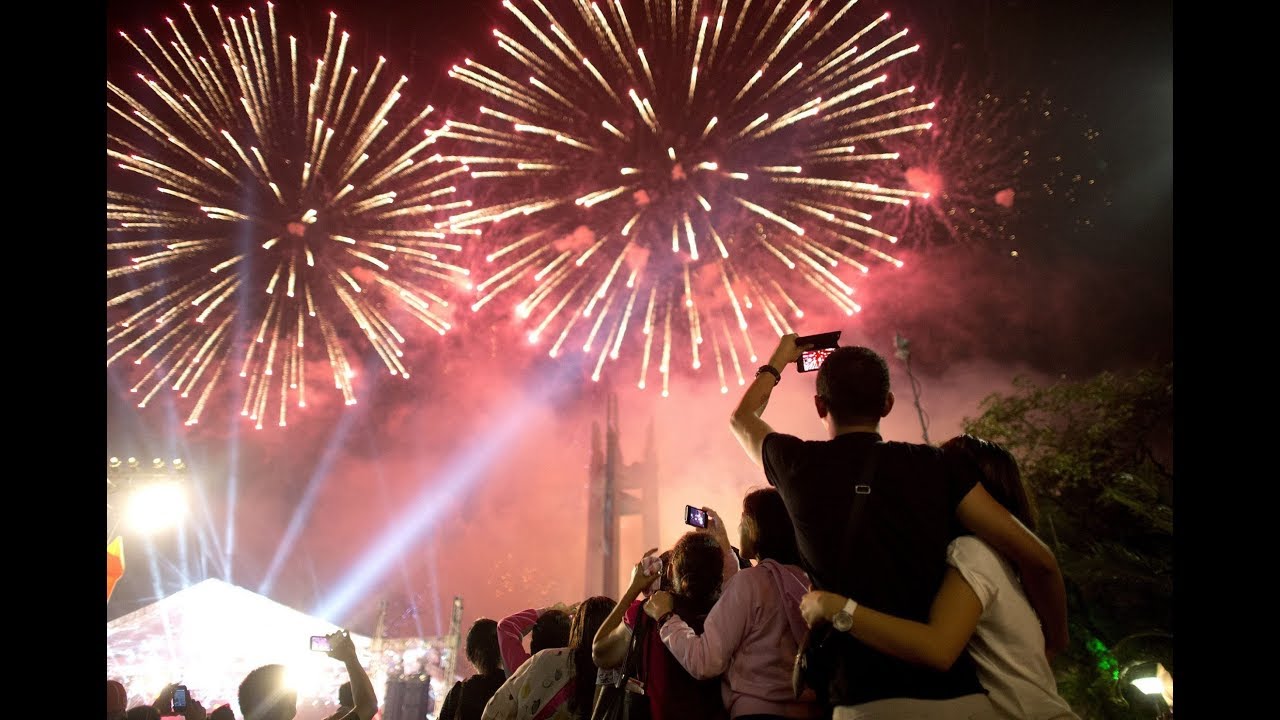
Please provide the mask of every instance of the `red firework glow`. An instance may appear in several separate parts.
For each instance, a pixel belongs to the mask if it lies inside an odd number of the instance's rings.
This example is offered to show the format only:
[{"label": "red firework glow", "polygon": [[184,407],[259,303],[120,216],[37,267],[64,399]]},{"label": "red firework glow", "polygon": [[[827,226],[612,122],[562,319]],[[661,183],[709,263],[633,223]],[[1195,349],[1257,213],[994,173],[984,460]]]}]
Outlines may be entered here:
[{"label": "red firework glow", "polygon": [[[493,31],[501,53],[455,64],[449,75],[477,90],[477,111],[470,121],[448,120],[440,130],[441,162],[466,162],[487,201],[438,223],[442,228],[484,228],[488,277],[477,283],[473,311],[509,302],[533,342],[547,342],[551,358],[582,351],[594,381],[623,354],[638,360],[638,369],[625,371],[642,390],[658,370],[662,395],[667,397],[673,370],[714,365],[722,393],[757,359],[755,344],[791,331],[809,307],[828,306],[850,317],[862,309],[855,286],[872,269],[901,267],[893,235],[882,229],[878,215],[921,196],[885,171],[929,124],[931,103],[914,98],[901,69],[919,48],[881,12],[867,12],[864,4],[817,4],[785,0],[773,4],[721,1],[713,14],[699,15],[697,3],[660,3],[644,9],[619,3],[502,3],[514,21]],[[569,247],[560,238],[589,230],[590,242]]]}]

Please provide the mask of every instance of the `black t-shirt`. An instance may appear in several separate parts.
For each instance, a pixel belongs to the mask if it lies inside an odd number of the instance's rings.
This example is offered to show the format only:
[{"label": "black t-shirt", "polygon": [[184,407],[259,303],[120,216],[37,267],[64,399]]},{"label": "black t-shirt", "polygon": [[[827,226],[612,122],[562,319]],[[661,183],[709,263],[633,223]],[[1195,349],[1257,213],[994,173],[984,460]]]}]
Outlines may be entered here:
[{"label": "black t-shirt", "polygon": [[[947,546],[956,533],[955,512],[960,501],[979,481],[978,469],[929,445],[895,442],[881,443],[870,493],[858,496],[865,504],[854,527],[850,528],[853,498],[871,445],[881,441],[879,434],[861,432],[841,435],[829,441],[803,441],[790,435],[771,433],[763,440],[763,462],[767,480],[778,489],[794,525],[803,564],[815,588],[836,592],[881,612],[926,623],[945,570]],[[966,651],[946,673],[902,661],[869,648],[845,632],[834,638],[841,646],[841,663],[829,690],[833,705],[851,705],[889,698],[943,699],[984,692]],[[852,538],[847,550],[843,546],[850,534]]]},{"label": "black t-shirt", "polygon": [[501,671],[487,674],[476,674],[455,684],[446,697],[439,716],[441,720],[479,720],[489,700],[504,683],[506,679],[505,673]]}]

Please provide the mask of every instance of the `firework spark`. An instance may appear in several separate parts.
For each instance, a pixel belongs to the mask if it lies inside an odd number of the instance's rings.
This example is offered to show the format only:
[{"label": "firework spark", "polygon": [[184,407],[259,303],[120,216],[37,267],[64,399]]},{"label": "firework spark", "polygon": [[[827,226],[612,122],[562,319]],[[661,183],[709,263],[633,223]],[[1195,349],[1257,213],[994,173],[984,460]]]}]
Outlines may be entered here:
[{"label": "firework spark", "polygon": [[783,334],[803,313],[802,304],[817,299],[851,315],[861,309],[848,276],[868,272],[869,264],[902,264],[885,251],[899,239],[874,227],[872,210],[906,204],[923,193],[867,180],[869,167],[898,158],[894,146],[929,128],[929,102],[913,102],[913,89],[890,79],[899,60],[919,49],[891,27],[888,13],[859,18],[851,2],[720,0],[712,15],[699,15],[696,1],[505,1],[517,29],[493,31],[504,60],[490,65],[468,59],[449,74],[483,94],[484,102],[473,122],[447,121],[440,131],[445,161],[466,162],[492,204],[452,215],[438,227],[460,229],[487,226],[486,239],[500,238],[486,259],[498,268],[476,287],[475,311],[508,292],[518,316],[528,319],[530,343],[550,340],[552,357],[573,346],[591,354],[597,381],[606,360],[616,360],[625,348],[641,353],[639,387],[645,388],[656,361],[665,397],[674,362],[696,369],[713,359],[721,379],[730,360],[741,385],[740,357],[756,361],[749,336],[759,326]]},{"label": "firework spark", "polygon": [[[1092,207],[1094,196],[1102,196],[1101,205],[1109,204],[1102,183],[1105,165],[1097,157],[1095,141],[1101,135],[1086,116],[1056,102],[1046,94],[1027,91],[1008,95],[981,88],[964,78],[951,82],[940,78],[917,83],[927,95],[937,94],[938,116],[933,128],[922,134],[919,141],[901,152],[898,165],[885,177],[905,177],[909,188],[930,194],[927,200],[902,209],[902,225],[887,224],[922,240],[954,244],[988,244],[1006,249],[1018,244],[1018,231],[1042,233],[1050,228],[1029,226],[1027,216],[1037,216],[1046,222],[1055,215],[1044,212],[1026,213],[1028,208],[1054,202]],[[1089,230],[1093,222],[1084,207],[1074,221],[1078,229]]]},{"label": "firework spark", "polygon": [[253,9],[236,18],[213,9],[215,30],[202,25],[189,5],[190,30],[167,18],[171,40],[144,29],[145,39],[120,34],[146,64],[135,92],[108,81],[111,127],[108,136],[109,365],[126,358],[146,368],[132,388],[143,407],[165,387],[194,399],[186,424],[197,423],[216,388],[238,375],[243,396],[241,412],[260,427],[270,414],[284,427],[290,403],[305,408],[313,381],[309,361],[319,361],[348,406],[357,402],[352,380],[361,364],[351,340],[361,334],[392,376],[409,377],[398,321],[412,319],[443,335],[450,328],[446,301],[431,288],[446,284],[469,286],[469,271],[450,261],[462,248],[453,230],[430,228],[436,217],[469,204],[456,199],[454,181],[470,169],[426,162],[425,148],[437,138],[423,123],[433,108],[402,112],[405,77],[394,78],[382,59],[363,71],[347,64],[348,32],[335,37],[336,15],[331,13],[322,56],[310,61],[294,37],[282,37],[270,2],[264,19]]}]

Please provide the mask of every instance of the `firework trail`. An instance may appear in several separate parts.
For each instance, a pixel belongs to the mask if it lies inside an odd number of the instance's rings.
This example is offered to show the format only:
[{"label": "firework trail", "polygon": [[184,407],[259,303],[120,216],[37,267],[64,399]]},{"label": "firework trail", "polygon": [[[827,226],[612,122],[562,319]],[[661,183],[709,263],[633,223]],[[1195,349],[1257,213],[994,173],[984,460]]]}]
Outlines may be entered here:
[{"label": "firework trail", "polygon": [[625,349],[640,354],[639,388],[647,386],[656,363],[666,397],[673,364],[687,362],[694,370],[714,360],[723,393],[732,377],[743,383],[742,364],[756,361],[751,331],[791,332],[790,319],[803,317],[802,304],[817,299],[851,315],[861,309],[848,276],[869,271],[870,264],[902,264],[886,251],[898,238],[876,228],[872,215],[885,206],[906,205],[921,192],[866,180],[869,166],[891,162],[916,133],[931,127],[924,116],[932,104],[912,102],[914,89],[891,80],[899,61],[919,49],[890,27],[888,12],[869,18],[854,2],[721,0],[708,15],[684,0],[638,2],[567,0],[508,1],[513,28],[493,30],[505,58],[491,65],[468,59],[449,74],[482,94],[484,104],[471,122],[449,120],[441,129],[441,162],[466,162],[486,203],[437,223],[440,228],[466,229],[487,226],[492,272],[476,285],[475,311],[508,292],[518,316],[528,319],[530,343],[549,341],[551,357],[580,344],[594,364],[593,380]]},{"label": "firework trail", "polygon": [[[1099,183],[1106,164],[1098,161],[1095,141],[1101,134],[1086,117],[1055,101],[1049,95],[1028,90],[1006,95],[963,79],[949,82],[941,78],[916,82],[923,95],[936,98],[937,116],[932,128],[920,134],[919,141],[901,151],[897,166],[885,178],[905,177],[909,188],[929,194],[929,198],[900,209],[901,226],[886,218],[886,225],[926,242],[953,244],[982,244],[1005,247],[1018,244],[1018,231],[1044,232],[1048,227],[1030,227],[1028,216],[1057,217],[1045,212],[1027,213],[1027,209],[1049,203],[1090,206],[1091,195],[1105,195]],[[1084,230],[1093,224],[1086,206],[1074,222]]]},{"label": "firework trail", "polygon": [[204,27],[186,5],[192,27],[184,32],[168,18],[171,40],[145,29],[146,40],[120,34],[147,65],[134,92],[109,81],[108,304],[108,366],[126,358],[146,368],[132,388],[143,407],[165,387],[194,399],[186,424],[197,423],[216,388],[234,384],[244,393],[240,411],[259,427],[273,414],[284,427],[289,404],[305,408],[319,366],[349,406],[357,401],[352,379],[361,365],[351,342],[360,334],[392,375],[407,378],[400,321],[416,321],[443,335],[450,327],[445,299],[431,289],[451,283],[470,287],[467,270],[449,261],[462,249],[455,232],[430,227],[436,217],[468,203],[455,200],[453,181],[468,169],[427,163],[424,148],[436,139],[423,122],[433,108],[400,112],[406,77],[395,78],[381,57],[372,69],[347,65],[348,32],[335,37],[336,15],[331,13],[322,56],[309,60],[295,38],[281,35],[271,3],[264,19],[253,9],[236,18],[213,9],[214,27]]}]

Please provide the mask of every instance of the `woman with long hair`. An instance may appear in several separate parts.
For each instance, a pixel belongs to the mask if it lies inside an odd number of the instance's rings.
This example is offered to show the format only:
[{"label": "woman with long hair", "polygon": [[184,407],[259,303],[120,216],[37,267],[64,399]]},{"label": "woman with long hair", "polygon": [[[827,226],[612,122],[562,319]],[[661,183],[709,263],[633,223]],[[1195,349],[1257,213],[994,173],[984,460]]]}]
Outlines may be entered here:
[{"label": "woman with long hair", "polygon": [[596,595],[578,605],[571,624],[568,647],[541,650],[524,662],[495,693],[484,710],[482,720],[584,720],[590,716],[596,687],[597,667],[592,658],[592,638],[614,605],[614,599]]},{"label": "woman with long hair", "polygon": [[651,720],[677,720],[683,718],[713,720],[726,716],[719,694],[718,679],[698,679],[689,674],[662,643],[655,626],[643,612],[644,600],[638,596],[652,587],[664,571],[670,572],[672,613],[699,632],[718,598],[725,576],[739,571],[719,517],[710,512],[712,531],[692,531],[681,537],[672,550],[670,566],[663,568],[649,562],[649,552],[633,570],[631,585],[596,634],[593,655],[601,668],[623,667],[633,632],[637,634],[637,647],[641,648],[643,661],[641,669]]},{"label": "woman with long hair", "polygon": [[[834,620],[838,614],[849,633],[868,646],[899,659],[946,671],[966,649],[977,666],[979,679],[1001,717],[1022,720],[1079,720],[1058,692],[1039,619],[1030,604],[1013,566],[993,548],[971,534],[954,538],[948,548],[947,569],[926,624],[880,613],[834,593],[819,591],[807,593],[801,601],[801,611],[808,624]],[[942,449],[974,463],[982,470],[982,486],[1025,526],[1034,531],[1037,519],[1014,457],[998,444],[963,434],[944,443]]]},{"label": "woman with long hair", "polygon": [[752,491],[744,497],[740,528],[741,557],[758,561],[756,565],[735,574],[724,586],[721,596],[709,613],[700,634],[673,613],[673,595],[658,591],[645,604],[645,613],[658,623],[659,636],[687,673],[699,679],[723,676],[721,696],[730,717],[736,720],[778,720],[817,718],[822,712],[812,698],[796,700],[792,686],[793,661],[807,629],[798,605],[809,586],[808,576],[801,567],[793,526],[779,492],[771,487]]}]

